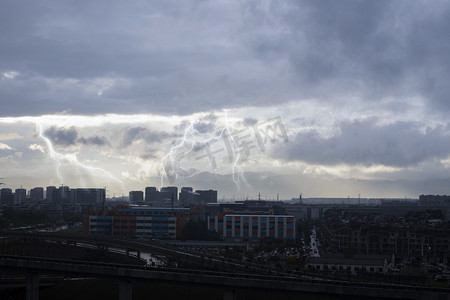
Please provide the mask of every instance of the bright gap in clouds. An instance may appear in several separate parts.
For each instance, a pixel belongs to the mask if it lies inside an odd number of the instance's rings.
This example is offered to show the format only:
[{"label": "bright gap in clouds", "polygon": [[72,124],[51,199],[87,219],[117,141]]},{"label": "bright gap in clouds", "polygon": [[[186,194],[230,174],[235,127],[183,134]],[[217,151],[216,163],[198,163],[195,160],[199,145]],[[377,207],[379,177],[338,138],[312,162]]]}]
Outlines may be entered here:
[{"label": "bright gap in clouds", "polygon": [[7,72],[4,72],[3,75],[4,77],[9,79],[13,79],[19,75],[20,75],[20,73],[15,71],[11,71]]},{"label": "bright gap in clouds", "polygon": [[[110,114],[87,116],[67,114],[0,118],[0,126],[3,132],[0,138],[1,162],[7,175],[16,187],[22,185],[37,186],[58,185],[63,183],[72,187],[91,186],[107,186],[110,196],[124,194],[131,190],[142,190],[147,186],[159,186],[164,170],[163,160],[174,146],[180,145],[186,130],[192,121],[199,138],[204,136],[215,137],[227,124],[232,132],[247,132],[248,147],[238,152],[230,150],[222,139],[211,145],[209,156],[204,144],[198,143],[180,156],[178,173],[175,181],[171,182],[166,179],[164,184],[181,186],[188,185],[201,189],[211,188],[218,189],[220,194],[233,195],[255,194],[259,190],[289,198],[297,194],[297,189],[308,190],[314,196],[347,196],[329,182],[344,180],[371,182],[417,179],[424,176],[438,180],[449,177],[448,160],[450,147],[446,120],[435,118],[428,120],[416,113],[423,106],[418,98],[400,114],[385,108],[395,104],[387,100],[367,111],[354,99],[337,101],[334,107],[326,106],[315,100],[293,101],[282,106],[250,107],[193,114],[184,116],[176,115],[139,114],[133,115]],[[263,152],[254,135],[254,125],[260,124],[279,116],[288,139],[265,140],[265,147]],[[51,156],[44,140],[40,136],[36,126],[42,126],[44,135],[51,140],[55,151],[61,154],[60,171],[64,182],[58,179],[56,168],[58,164]],[[249,184],[237,188],[232,179],[233,166],[239,153],[238,165]],[[386,195],[377,196],[417,196],[414,190],[410,194],[403,188]],[[185,176],[181,171],[191,169],[196,171]],[[427,149],[429,142],[435,145],[433,152]],[[271,184],[260,185],[271,177]],[[244,140],[242,135],[236,144],[241,145]],[[316,183],[324,180],[331,180],[323,185]],[[373,196],[377,191],[368,189]]]}]

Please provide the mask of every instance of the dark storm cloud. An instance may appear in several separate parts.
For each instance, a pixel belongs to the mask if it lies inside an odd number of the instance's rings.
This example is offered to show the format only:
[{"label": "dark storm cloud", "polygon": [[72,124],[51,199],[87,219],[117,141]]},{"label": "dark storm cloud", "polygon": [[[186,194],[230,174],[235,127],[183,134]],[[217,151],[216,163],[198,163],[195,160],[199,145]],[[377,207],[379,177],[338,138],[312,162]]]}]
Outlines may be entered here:
[{"label": "dark storm cloud", "polygon": [[[68,77],[73,78],[90,78],[116,72],[139,77],[145,74],[149,74],[149,67],[152,66],[151,73],[164,72],[163,65],[153,64],[161,57],[146,55],[141,46],[136,44],[138,36],[132,33],[141,26],[148,26],[143,19],[147,15],[144,11],[152,7],[141,2],[134,5],[114,4],[103,1],[80,3],[69,1],[54,2],[45,0],[40,2],[28,1],[14,1],[3,3],[0,15],[3,23],[1,47],[2,67],[22,70],[32,70],[44,76],[54,78]],[[130,54],[129,59],[123,59]]]},{"label": "dark storm cloud", "polygon": [[93,137],[83,138],[78,139],[78,142],[85,145],[90,145],[103,146],[107,145],[110,146],[110,145],[109,141],[102,137],[96,136]]},{"label": "dark storm cloud", "polygon": [[[423,2],[419,1],[358,1],[354,0],[332,1],[267,1],[239,2],[189,1],[182,4],[174,1],[142,1],[124,2],[22,1],[1,1],[0,8],[0,95],[3,116],[45,114],[66,111],[76,114],[90,114],[112,112],[143,112],[189,114],[195,112],[247,106],[264,106],[298,99],[317,98],[323,101],[354,96],[373,101],[385,96],[401,98],[413,96],[422,96],[431,101],[430,108],[439,107],[448,110],[450,91],[450,65],[448,29],[450,25],[450,5],[444,1]],[[20,74],[13,78],[2,75],[15,70]]]},{"label": "dark storm cloud", "polygon": [[[131,4],[124,2],[112,4],[106,1],[99,1],[82,3],[67,1],[56,2],[43,0],[38,2],[30,1],[9,1],[0,3],[0,25],[2,36],[0,43],[0,98],[8,100],[2,110],[2,115],[12,115],[54,113],[66,110],[76,113],[90,114],[100,112],[153,112],[189,114],[198,110],[200,105],[205,111],[224,106],[222,101],[237,101],[233,88],[244,88],[234,76],[240,72],[231,66],[239,64],[236,50],[222,45],[230,31],[227,27],[233,17],[231,5],[192,1],[184,4],[167,1],[137,1]],[[14,79],[2,78],[2,72],[16,71],[25,76],[18,76]],[[116,79],[112,84],[97,79]],[[25,113],[24,109],[33,106],[32,110]]]},{"label": "dark storm cloud", "polygon": [[53,126],[45,131],[44,135],[51,140],[54,144],[64,146],[68,146],[75,145],[77,141],[78,135],[78,133],[76,129],[72,127],[67,129],[63,128],[58,128]]},{"label": "dark storm cloud", "polygon": [[202,134],[213,132],[214,128],[215,128],[215,124],[210,122],[198,122],[194,124],[194,129],[198,131],[201,135]]},{"label": "dark storm cloud", "polygon": [[141,132],[146,130],[145,128],[141,127],[135,127],[127,130],[123,135],[123,137],[121,143],[122,146],[128,146],[132,144],[132,143],[136,138],[139,134]]},{"label": "dark storm cloud", "polygon": [[222,128],[216,128],[218,117],[213,113],[209,113],[208,115],[202,116],[195,119],[194,121],[190,120],[182,120],[174,126],[174,131],[177,133],[176,136],[181,137],[184,135],[186,130],[191,126],[193,130],[197,131],[201,134],[213,134],[215,129],[219,130],[214,134],[219,135]]},{"label": "dark storm cloud", "polygon": [[79,144],[87,145],[100,146],[109,146],[110,144],[106,138],[97,136],[93,136],[85,138],[85,137],[78,138],[79,134],[75,127],[67,128],[60,128],[53,126],[45,131],[44,135],[52,141],[56,145],[67,147]]},{"label": "dark storm cloud", "polygon": [[216,127],[216,123],[218,119],[218,118],[215,114],[211,113],[201,118],[200,118],[193,124],[193,128],[199,132],[201,134],[212,133],[215,131]]},{"label": "dark storm cloud", "polygon": [[345,122],[339,125],[340,134],[327,138],[323,137],[316,131],[301,132],[286,145],[286,151],[280,155],[289,160],[298,160],[310,163],[327,165],[346,164],[359,164],[368,166],[378,164],[400,167],[413,166],[430,159],[444,159],[450,154],[450,141],[448,131],[443,128],[427,129],[423,133],[415,123],[400,122],[386,125],[377,125],[373,119],[365,121]]},{"label": "dark storm cloud", "polygon": [[292,84],[300,86],[301,93],[307,97],[332,98],[358,95],[373,100],[386,96],[402,97],[406,96],[423,96],[438,105],[449,107],[450,87],[447,83],[450,78],[450,40],[447,35],[450,24],[450,5],[443,1],[428,2],[412,1],[337,1],[291,1],[287,2],[271,1],[268,9],[262,9],[258,1],[248,7],[249,17],[247,24],[255,34],[250,36],[249,43],[263,61],[285,61],[290,68]]},{"label": "dark storm cloud", "polygon": [[157,143],[161,143],[165,139],[174,136],[166,132],[153,131],[143,127],[133,127],[125,130],[122,137],[120,144],[121,147],[127,147],[134,143],[135,141],[142,140],[148,144]]},{"label": "dark storm cloud", "polygon": [[255,125],[258,121],[259,120],[249,117],[247,119],[246,117],[243,121],[243,124],[246,126],[251,126]]},{"label": "dark storm cloud", "polygon": [[152,160],[157,158],[158,157],[154,154],[156,151],[157,150],[152,150],[151,153],[141,154],[139,157],[143,160]]}]

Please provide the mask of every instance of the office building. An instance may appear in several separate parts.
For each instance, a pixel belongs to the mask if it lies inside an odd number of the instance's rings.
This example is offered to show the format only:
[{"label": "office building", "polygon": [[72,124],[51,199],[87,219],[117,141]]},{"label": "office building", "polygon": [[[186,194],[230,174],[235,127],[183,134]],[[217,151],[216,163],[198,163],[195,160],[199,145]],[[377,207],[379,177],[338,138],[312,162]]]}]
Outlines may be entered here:
[{"label": "office building", "polygon": [[129,199],[130,203],[135,204],[142,203],[144,199],[142,191],[130,191],[129,194]]}]

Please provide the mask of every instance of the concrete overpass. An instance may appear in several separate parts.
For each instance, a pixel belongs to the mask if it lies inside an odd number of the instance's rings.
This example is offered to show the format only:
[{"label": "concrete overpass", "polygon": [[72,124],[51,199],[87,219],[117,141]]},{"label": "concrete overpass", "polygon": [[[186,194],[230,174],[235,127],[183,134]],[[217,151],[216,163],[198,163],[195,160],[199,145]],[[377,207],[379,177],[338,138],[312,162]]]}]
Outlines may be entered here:
[{"label": "concrete overpass", "polygon": [[361,298],[412,299],[450,300],[450,289],[444,289],[398,285],[359,283],[333,280],[301,279],[293,277],[220,272],[196,270],[170,269],[156,269],[140,266],[103,263],[43,258],[12,256],[1,255],[0,260],[0,268],[27,272],[27,300],[37,300],[39,292],[39,273],[50,273],[61,274],[65,276],[78,276],[114,279],[119,281],[119,300],[130,300],[132,292],[132,281],[148,281],[205,286],[224,289],[223,299],[228,300],[236,298],[236,291],[243,289],[249,289],[257,291],[278,291],[298,293],[317,293]]},{"label": "concrete overpass", "polygon": [[278,270],[272,267],[258,264],[229,259],[225,259],[217,255],[208,254],[206,255],[200,252],[183,249],[179,249],[174,246],[164,244],[158,241],[143,240],[100,235],[72,234],[53,232],[34,232],[12,231],[0,231],[0,236],[35,239],[39,239],[63,242],[75,245],[78,243],[84,243],[91,244],[106,248],[111,247],[116,247],[126,249],[127,253],[132,251],[136,251],[139,259],[140,252],[148,252],[152,254],[158,254],[166,256],[174,257],[188,266],[226,271],[241,272],[252,272],[264,274],[279,274]]}]

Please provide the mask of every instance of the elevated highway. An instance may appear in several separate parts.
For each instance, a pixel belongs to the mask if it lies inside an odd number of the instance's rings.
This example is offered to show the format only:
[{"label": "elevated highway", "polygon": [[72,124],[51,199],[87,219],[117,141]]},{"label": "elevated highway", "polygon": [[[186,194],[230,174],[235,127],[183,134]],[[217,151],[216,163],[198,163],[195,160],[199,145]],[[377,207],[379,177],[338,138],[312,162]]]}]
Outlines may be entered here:
[{"label": "elevated highway", "polygon": [[195,270],[173,269],[166,268],[162,269],[155,269],[141,266],[66,260],[2,255],[0,259],[0,268],[27,272],[27,299],[37,299],[39,283],[39,273],[52,273],[67,276],[75,276],[105,278],[119,280],[119,296],[121,300],[131,299],[132,281],[147,281],[206,286],[224,289],[224,299],[235,299],[237,290],[248,289],[258,291],[278,291],[298,293],[314,293],[356,297],[363,299],[377,298],[394,299],[423,299],[450,300],[450,289],[444,289],[399,285],[358,283],[333,280],[303,279],[292,277],[222,272]]},{"label": "elevated highway", "polygon": [[157,269],[140,266],[123,265],[52,259],[9,256],[0,256],[0,268],[4,268],[23,271],[27,274],[27,295],[34,295],[38,294],[39,273],[53,273],[70,277],[79,276],[106,278],[112,278],[118,280],[122,299],[131,299],[131,281],[144,280],[182,284],[192,284],[213,286],[224,289],[224,299],[233,299],[236,290],[243,289],[281,291],[343,295],[365,298],[370,297],[392,299],[450,299],[450,290],[400,285],[357,283],[344,281],[303,278],[296,278],[289,274],[282,274],[271,268],[254,264],[243,263],[239,261],[225,260],[218,256],[206,256],[198,252],[183,250],[154,241],[146,241],[95,235],[37,232],[0,231],[0,236],[30,239],[39,239],[76,244],[81,243],[87,243],[97,245],[101,247],[121,247],[129,251],[146,252],[175,257],[188,265],[201,266],[211,270],[221,270],[221,272],[209,271],[174,269]]},{"label": "elevated highway", "polygon": [[209,269],[226,271],[241,272],[252,272],[264,274],[279,274],[278,270],[271,267],[253,263],[244,263],[241,261],[223,258],[217,255],[212,255],[184,249],[179,249],[174,246],[164,244],[158,241],[143,240],[100,235],[72,234],[53,232],[32,232],[10,231],[0,231],[0,236],[33,239],[40,239],[52,241],[66,242],[71,244],[84,243],[96,245],[100,247],[116,247],[126,249],[127,252],[136,251],[139,257],[141,252],[147,252],[158,255],[162,255],[175,258],[187,266],[198,267]]}]

